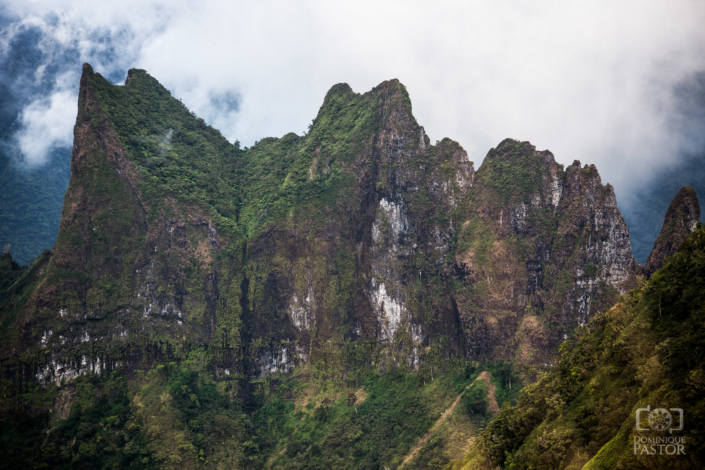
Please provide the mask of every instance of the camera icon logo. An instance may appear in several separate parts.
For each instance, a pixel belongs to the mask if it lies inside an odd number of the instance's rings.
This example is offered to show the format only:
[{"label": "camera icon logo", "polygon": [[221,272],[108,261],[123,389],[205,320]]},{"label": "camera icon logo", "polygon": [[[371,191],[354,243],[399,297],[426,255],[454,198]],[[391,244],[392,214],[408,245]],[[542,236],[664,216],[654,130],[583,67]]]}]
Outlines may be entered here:
[{"label": "camera icon logo", "polygon": [[[640,431],[646,431],[650,429],[657,431],[664,431],[668,430],[671,434],[675,431],[679,431],[683,430],[684,422],[684,414],[682,408],[671,408],[667,410],[663,408],[657,408],[652,411],[649,404],[646,408],[640,408],[636,410],[636,429]],[[673,427],[674,416],[671,412],[678,413],[678,427]],[[644,423],[648,423],[649,428],[644,427]]]}]

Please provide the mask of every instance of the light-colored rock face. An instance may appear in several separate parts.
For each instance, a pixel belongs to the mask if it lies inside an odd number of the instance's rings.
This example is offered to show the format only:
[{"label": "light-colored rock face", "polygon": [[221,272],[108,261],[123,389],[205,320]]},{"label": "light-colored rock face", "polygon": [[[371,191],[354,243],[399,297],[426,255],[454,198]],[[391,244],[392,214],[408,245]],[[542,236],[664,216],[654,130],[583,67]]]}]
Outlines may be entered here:
[{"label": "light-colored rock face", "polygon": [[565,186],[566,204],[558,207],[558,213],[568,214],[568,223],[564,225],[559,223],[558,230],[567,233],[579,228],[577,243],[574,248],[572,268],[568,272],[574,276],[574,286],[568,291],[561,311],[572,326],[586,323],[591,314],[604,307],[604,302],[599,302],[605,293],[604,285],[609,286],[621,294],[633,286],[634,277],[637,271],[637,265],[633,258],[628,230],[618,210],[615,195],[611,185],[602,186],[599,176],[594,166],[582,168],[574,165],[568,168]]},{"label": "light-colored rock face", "polygon": [[404,280],[406,265],[399,259],[399,255],[407,255],[413,250],[413,246],[408,246],[407,239],[415,239],[415,234],[409,232],[411,227],[406,212],[408,210],[401,195],[397,194],[398,201],[389,201],[385,196],[380,199],[376,218],[372,224],[371,233],[372,244],[370,248],[372,259],[370,266],[372,276],[370,280],[369,295],[370,302],[378,324],[380,342],[390,342],[393,338],[402,322],[410,323],[411,319],[408,310],[404,304],[406,297],[406,286]]},{"label": "light-colored rock face", "polygon": [[563,190],[563,182],[559,180],[555,172],[551,172],[550,202],[550,204],[557,208],[560,202]]},{"label": "light-colored rock face", "polygon": [[382,237],[389,237],[388,243],[391,245],[391,249],[394,253],[398,251],[400,242],[409,228],[409,223],[405,214],[403,200],[401,203],[390,201],[383,197],[379,203],[379,214],[372,226],[372,241],[375,246],[381,246],[385,241]]},{"label": "light-colored rock face", "polygon": [[289,307],[289,314],[292,322],[298,330],[307,330],[311,327],[311,322],[314,298],[312,289],[309,288],[305,298],[301,299],[294,292]]},{"label": "light-colored rock face", "polygon": [[371,244],[370,248],[371,260],[370,266],[371,274],[369,289],[369,298],[378,326],[378,336],[379,340],[386,343],[392,340],[402,322],[410,323],[409,311],[404,304],[406,299],[406,287],[403,280],[406,267],[399,257],[409,253],[414,248],[408,245],[408,240],[416,238],[413,233],[409,233],[411,228],[407,213],[408,209],[401,193],[397,192],[392,195],[392,201],[384,196],[379,200],[377,212],[371,228]]},{"label": "light-colored rock face", "polygon": [[275,373],[283,373],[287,374],[292,372],[297,364],[306,359],[299,346],[294,345],[292,346],[285,346],[275,349],[267,349],[261,352],[258,363],[259,378],[264,378]]},{"label": "light-colored rock face", "polygon": [[[419,366],[418,348],[427,340],[420,319],[424,317],[413,294],[426,277],[439,274],[443,267],[455,232],[453,217],[442,220],[429,220],[431,214],[449,216],[467,203],[467,196],[474,183],[474,165],[468,160],[467,153],[454,142],[445,140],[434,147],[427,144],[428,139],[422,129],[418,127],[418,146],[412,145],[415,138],[405,133],[399,122],[391,122],[382,134],[378,145],[380,174],[377,186],[379,190],[375,216],[370,228],[369,265],[370,273],[367,295],[378,326],[377,331],[378,340],[385,344],[397,339],[414,345],[407,362],[413,367]],[[430,267],[415,268],[415,259],[429,259]],[[422,194],[430,198],[427,205],[418,204]],[[400,115],[400,122],[411,117]]]},{"label": "light-colored rock face", "polygon": [[[381,341],[388,342],[392,340],[401,323],[403,316],[408,322],[408,311],[400,300],[398,300],[388,294],[384,282],[380,282],[375,278],[371,278],[371,302],[380,326],[380,333],[379,337]],[[397,285],[396,293],[400,294],[404,291]]]},{"label": "light-colored rock face", "polygon": [[[574,166],[568,169],[566,191],[569,192],[568,203],[559,210],[571,215],[572,222],[583,228],[585,236],[580,248],[585,262],[576,267],[576,273],[586,273],[590,264],[595,265],[596,269],[592,277],[595,282],[605,281],[623,294],[627,283],[634,275],[636,267],[632,254],[628,230],[618,209],[615,194],[611,185],[602,186],[601,181],[594,166],[579,169]],[[564,228],[559,225],[559,230],[567,231],[571,229],[570,225]]]},{"label": "light-colored rock face", "polygon": [[128,363],[121,361],[112,361],[109,363],[102,362],[100,357],[92,358],[88,355],[81,355],[79,360],[66,361],[66,362],[50,359],[45,365],[35,367],[34,378],[36,382],[42,385],[47,385],[51,383],[59,385],[71,380],[80,375],[99,374],[126,367]]},{"label": "light-colored rock face", "polygon": [[458,187],[462,191],[466,191],[472,187],[474,180],[474,163],[468,160],[467,152],[461,151],[455,157],[454,162],[456,165],[456,176],[455,181]]}]

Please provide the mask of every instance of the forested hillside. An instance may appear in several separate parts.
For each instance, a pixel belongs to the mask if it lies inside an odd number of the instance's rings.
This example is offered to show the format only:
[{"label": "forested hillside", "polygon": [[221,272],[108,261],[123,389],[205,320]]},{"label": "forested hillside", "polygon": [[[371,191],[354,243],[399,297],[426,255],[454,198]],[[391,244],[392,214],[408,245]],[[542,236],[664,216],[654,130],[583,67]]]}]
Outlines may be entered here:
[{"label": "forested hillside", "polygon": [[[701,227],[692,234],[663,268],[626,295],[612,308],[596,316],[572,339],[561,346],[557,366],[523,391],[516,406],[508,406],[482,432],[475,446],[463,460],[448,467],[455,469],[493,469],[497,467],[512,469],[625,469],[648,468],[700,469],[705,464],[705,355],[705,339],[701,333],[705,325],[705,228]],[[648,412],[641,412],[642,431],[637,429],[637,408],[672,410],[674,419],[664,428],[656,427]],[[647,444],[642,438],[671,438],[683,439],[683,449]],[[677,408],[683,409],[683,430],[670,433],[667,429],[680,427]]]}]

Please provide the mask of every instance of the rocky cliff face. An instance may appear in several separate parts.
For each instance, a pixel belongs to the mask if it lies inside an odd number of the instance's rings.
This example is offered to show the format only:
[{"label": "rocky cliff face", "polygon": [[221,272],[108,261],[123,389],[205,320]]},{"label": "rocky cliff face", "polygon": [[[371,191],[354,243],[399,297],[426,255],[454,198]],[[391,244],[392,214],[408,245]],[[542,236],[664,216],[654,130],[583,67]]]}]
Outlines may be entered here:
[{"label": "rocky cliff face", "polygon": [[506,140],[490,152],[478,172],[460,145],[447,138],[433,145],[414,118],[406,89],[396,80],[389,81],[360,96],[343,84],[331,88],[308,134],[264,139],[248,150],[238,148],[193,115],[144,71],[131,70],[125,86],[112,86],[86,64],[82,78],[70,184],[64,204],[60,234],[51,256],[21,302],[16,299],[3,309],[3,319],[22,326],[22,338],[2,345],[9,356],[14,350],[39,382],[55,381],[86,372],[100,372],[162,357],[183,357],[195,349],[208,351],[214,373],[248,378],[289,371],[304,363],[342,381],[371,366],[381,370],[394,365],[425,368],[455,355],[481,360],[513,359],[530,366],[547,364],[556,347],[580,324],[632,284],[638,268],[632,257],[627,228],[619,213],[611,185],[603,186],[594,166],[562,168],[548,151],[538,152],[530,143]]},{"label": "rocky cliff face", "polygon": [[490,151],[478,173],[459,236],[453,269],[463,286],[456,295],[469,350],[476,355],[498,355],[512,358],[523,364],[550,360],[550,354],[557,344],[569,336],[573,328],[585,322],[590,314],[611,303],[618,292],[623,292],[631,285],[637,266],[632,256],[627,228],[618,210],[613,189],[610,185],[603,186],[594,165],[581,167],[577,161],[565,170],[548,151],[539,152],[527,142],[506,140]]},{"label": "rocky cliff face", "polygon": [[[687,416],[702,416],[705,411],[705,359],[700,352],[705,346],[702,329],[705,324],[705,228],[700,227],[690,234],[656,274],[625,295],[610,309],[594,315],[590,322],[560,348],[556,365],[537,382],[524,388],[516,406],[503,407],[500,415],[486,426],[464,459],[445,468],[475,470],[503,468],[572,468],[595,469],[631,468],[654,469],[670,468],[703,469],[705,437],[699,424],[689,425]],[[646,414],[638,408],[654,410],[657,406],[673,412],[671,428],[666,430],[654,424],[646,425]],[[643,444],[649,439],[657,442],[665,436],[677,438],[682,446],[664,451],[662,447]],[[683,409],[686,415],[680,417],[672,410]],[[689,197],[693,194],[686,190],[682,197]]]},{"label": "rocky cliff face", "polygon": [[649,277],[664,265],[666,257],[673,255],[684,241],[696,228],[700,218],[700,206],[695,190],[688,186],[683,186],[678,192],[668,207],[662,228],[652,250],[645,263],[643,270],[645,276]]}]

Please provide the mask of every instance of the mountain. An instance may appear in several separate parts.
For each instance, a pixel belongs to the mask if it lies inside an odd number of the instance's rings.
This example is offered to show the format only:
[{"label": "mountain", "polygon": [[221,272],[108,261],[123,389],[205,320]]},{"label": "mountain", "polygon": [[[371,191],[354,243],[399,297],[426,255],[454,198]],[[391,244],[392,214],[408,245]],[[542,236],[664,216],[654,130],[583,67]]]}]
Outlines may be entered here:
[{"label": "mountain", "polygon": [[490,152],[477,174],[460,146],[447,138],[433,146],[413,117],[407,92],[397,81],[385,82],[365,95],[354,94],[346,84],[333,86],[307,135],[265,139],[246,151],[228,142],[191,113],[144,71],[130,70],[125,86],[114,86],[86,65],[81,83],[70,184],[64,203],[58,239],[28,304],[14,307],[22,334],[3,348],[41,345],[45,364],[37,378],[54,381],[89,370],[124,367],[135,344],[206,344],[218,358],[218,368],[256,377],[322,360],[330,367],[330,352],[341,367],[340,346],[356,341],[382,353],[377,366],[425,361],[425,348],[440,340],[445,351],[480,360],[508,360],[521,350],[520,363],[546,364],[557,345],[596,308],[609,305],[634,282],[637,266],[631,255],[627,228],[618,212],[612,187],[602,186],[596,168],[575,164],[564,170],[549,152],[537,152],[532,145],[507,139]]},{"label": "mountain", "polygon": [[[705,229],[700,225],[686,240],[664,267],[610,309],[594,317],[573,339],[561,345],[557,366],[523,391],[517,406],[506,406],[481,434],[475,446],[464,459],[447,466],[453,469],[493,469],[498,467],[516,469],[562,469],[703,468],[705,453],[703,418],[705,411],[705,382],[702,329],[705,321]],[[692,192],[686,188],[676,199],[681,201]]]},{"label": "mountain", "polygon": [[[603,185],[594,165],[559,166],[549,151],[538,151],[530,143],[507,139],[491,150],[477,172],[460,145],[448,138],[433,144],[414,118],[406,87],[392,79],[361,95],[342,83],[331,88],[307,134],[264,139],[247,149],[231,143],[195,115],[143,70],[130,70],[124,86],[113,85],[85,63],[81,80],[70,175],[56,244],[22,269],[6,254],[1,260],[0,347],[2,362],[0,442],[10,451],[2,466],[71,468],[80,465],[150,468],[202,467],[359,468],[440,466],[461,455],[501,402],[515,400],[520,387],[555,369],[555,352],[593,317],[643,281],[611,185]],[[663,259],[677,247],[661,243],[657,251]]]},{"label": "mountain", "polygon": [[678,192],[670,204],[665,216],[663,226],[644,267],[644,273],[648,277],[663,266],[665,257],[672,255],[688,236],[695,230],[700,218],[700,206],[695,190],[688,186],[684,186]]},{"label": "mountain", "polygon": [[661,171],[642,184],[640,188],[628,195],[620,195],[620,206],[625,219],[630,229],[630,239],[635,259],[640,263],[645,263],[662,226],[663,218],[674,195],[684,186],[690,186],[699,194],[705,194],[705,152],[701,151],[697,153],[683,155],[675,165]]},{"label": "mountain", "polygon": [[618,210],[613,189],[610,185],[603,186],[596,168],[575,162],[566,169],[556,163],[550,151],[538,152],[530,144],[507,140],[490,151],[477,175],[460,233],[453,268],[465,284],[456,297],[471,354],[500,349],[499,357],[510,358],[519,363],[549,362],[556,347],[593,312],[610,304],[633,284],[637,266],[631,254],[628,230]]}]

